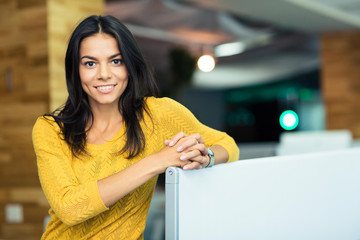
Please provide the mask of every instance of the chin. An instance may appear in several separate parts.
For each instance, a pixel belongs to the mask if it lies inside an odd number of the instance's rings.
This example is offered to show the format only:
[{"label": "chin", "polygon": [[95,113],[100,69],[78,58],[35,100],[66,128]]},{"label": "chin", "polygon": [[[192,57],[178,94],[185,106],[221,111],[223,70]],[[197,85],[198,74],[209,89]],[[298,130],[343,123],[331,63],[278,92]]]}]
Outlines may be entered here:
[{"label": "chin", "polygon": [[117,101],[102,101],[104,102],[100,102],[100,104],[105,105],[111,105],[116,104],[119,102]]},{"label": "chin", "polygon": [[96,104],[103,105],[109,105],[118,104],[118,99],[114,99],[116,100],[112,99],[111,100],[109,99],[110,100],[100,99],[102,100],[98,100],[97,99]]}]

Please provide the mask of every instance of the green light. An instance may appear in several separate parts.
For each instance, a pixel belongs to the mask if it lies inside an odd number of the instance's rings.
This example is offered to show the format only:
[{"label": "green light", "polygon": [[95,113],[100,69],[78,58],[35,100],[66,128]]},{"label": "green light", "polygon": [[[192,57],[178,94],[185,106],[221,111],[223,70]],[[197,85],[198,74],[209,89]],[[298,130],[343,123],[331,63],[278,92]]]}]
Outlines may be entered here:
[{"label": "green light", "polygon": [[298,115],[293,111],[291,110],[287,110],[283,112],[280,117],[279,120],[281,127],[285,130],[291,130],[295,129],[298,125],[299,124],[299,120]]}]

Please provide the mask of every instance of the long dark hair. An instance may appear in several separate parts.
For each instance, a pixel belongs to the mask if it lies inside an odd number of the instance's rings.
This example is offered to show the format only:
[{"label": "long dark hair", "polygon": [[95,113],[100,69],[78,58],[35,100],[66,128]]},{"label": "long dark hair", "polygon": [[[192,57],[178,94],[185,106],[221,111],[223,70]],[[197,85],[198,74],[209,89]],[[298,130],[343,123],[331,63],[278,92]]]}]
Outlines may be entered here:
[{"label": "long dark hair", "polygon": [[83,90],[81,83],[79,72],[79,68],[80,58],[79,53],[81,41],[90,36],[100,33],[108,34],[116,39],[123,60],[129,74],[128,84],[121,96],[118,103],[119,110],[122,115],[126,129],[126,144],[118,153],[123,153],[127,152],[127,158],[132,158],[138,155],[144,149],[145,143],[145,137],[140,125],[145,113],[149,114],[144,98],[148,96],[157,96],[158,89],[154,80],[152,74],[143,57],[131,32],[117,18],[110,16],[97,16],[93,15],[83,20],[75,29],[69,41],[65,59],[66,82],[69,95],[65,105],[47,116],[52,116],[60,127],[64,139],[70,147],[73,155],[77,157],[83,153],[87,153],[85,148],[86,142],[86,132],[90,129],[86,129],[86,125],[92,126],[94,120],[92,111],[89,104],[87,95]]}]

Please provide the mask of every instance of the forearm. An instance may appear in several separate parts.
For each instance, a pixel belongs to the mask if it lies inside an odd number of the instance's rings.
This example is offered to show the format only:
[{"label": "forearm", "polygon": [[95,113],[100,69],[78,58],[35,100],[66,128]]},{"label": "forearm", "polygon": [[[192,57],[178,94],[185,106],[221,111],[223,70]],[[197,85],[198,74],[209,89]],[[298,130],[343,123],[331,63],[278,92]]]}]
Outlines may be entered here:
[{"label": "forearm", "polygon": [[106,206],[108,207],[148,181],[159,174],[165,172],[166,168],[170,166],[175,166],[182,167],[190,162],[180,160],[181,153],[177,153],[176,148],[165,147],[165,148],[158,152],[150,155],[146,157],[132,165],[119,172],[98,181],[98,185],[100,196]]},{"label": "forearm", "polygon": [[[110,206],[132,191],[139,187],[161,172],[161,164],[156,164],[155,160],[156,155],[151,155],[115,174],[103,179],[96,181],[97,180],[77,185],[70,182],[71,181],[58,183],[52,180],[54,178],[46,178],[49,176],[53,176],[56,174],[41,174],[42,183],[47,197],[53,209],[61,220],[67,225],[72,226],[80,223],[104,211]],[[52,168],[47,167],[46,172],[48,173],[52,173]]]},{"label": "forearm", "polygon": [[98,185],[100,196],[107,208],[125,196],[129,193],[142,185],[160,173],[161,173],[161,169],[156,164],[152,164],[154,161],[152,154],[151,156],[146,157],[138,162],[128,167],[123,170],[108,177],[98,181]]}]

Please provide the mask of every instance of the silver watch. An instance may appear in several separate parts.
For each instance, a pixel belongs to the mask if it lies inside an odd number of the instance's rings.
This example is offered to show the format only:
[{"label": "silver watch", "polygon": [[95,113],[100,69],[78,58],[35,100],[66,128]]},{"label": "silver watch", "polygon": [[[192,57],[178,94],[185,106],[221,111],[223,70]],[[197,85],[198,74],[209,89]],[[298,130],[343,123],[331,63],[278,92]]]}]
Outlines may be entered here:
[{"label": "silver watch", "polygon": [[208,156],[210,157],[210,161],[208,165],[207,164],[206,168],[212,167],[215,163],[215,156],[212,150],[208,147],[206,147],[208,151]]}]

